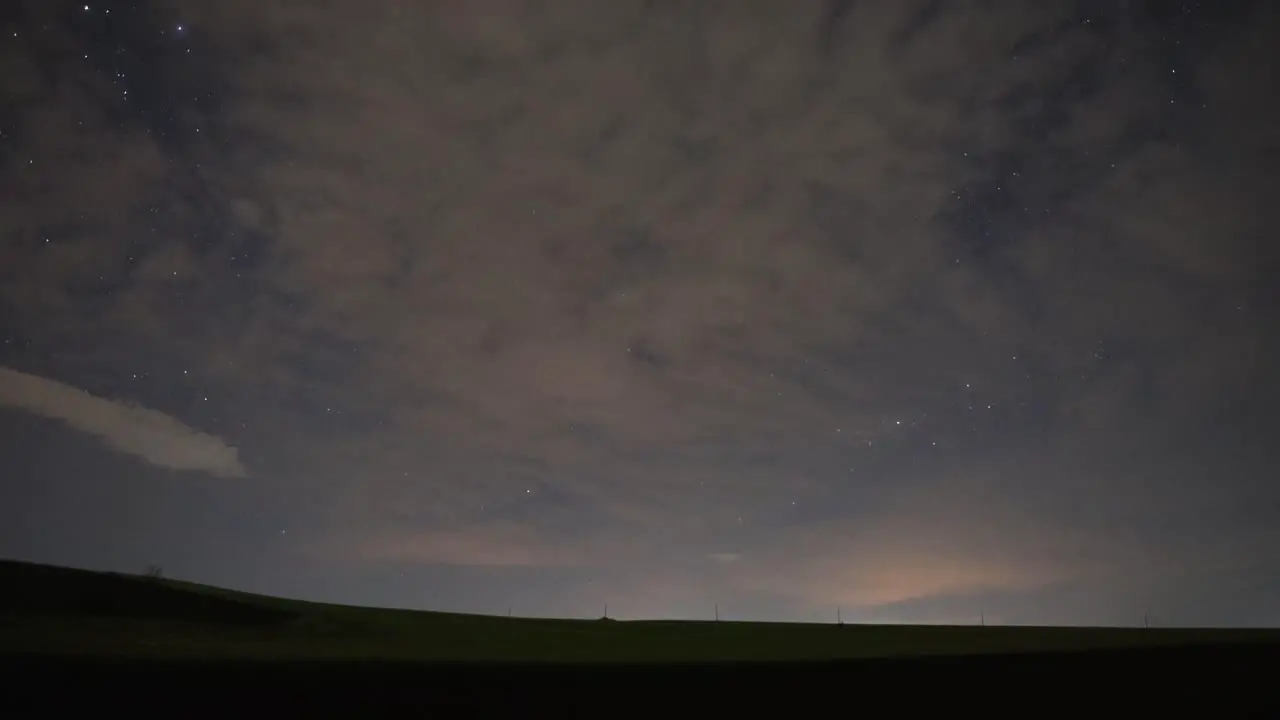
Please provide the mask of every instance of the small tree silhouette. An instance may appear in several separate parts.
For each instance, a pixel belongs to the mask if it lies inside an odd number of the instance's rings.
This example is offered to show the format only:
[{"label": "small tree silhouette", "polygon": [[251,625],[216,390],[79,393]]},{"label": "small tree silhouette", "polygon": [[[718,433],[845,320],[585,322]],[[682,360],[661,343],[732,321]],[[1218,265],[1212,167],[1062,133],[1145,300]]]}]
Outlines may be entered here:
[{"label": "small tree silhouette", "polygon": [[154,580],[162,579],[164,575],[162,567],[158,565],[152,564],[147,567],[145,574],[146,578]]}]

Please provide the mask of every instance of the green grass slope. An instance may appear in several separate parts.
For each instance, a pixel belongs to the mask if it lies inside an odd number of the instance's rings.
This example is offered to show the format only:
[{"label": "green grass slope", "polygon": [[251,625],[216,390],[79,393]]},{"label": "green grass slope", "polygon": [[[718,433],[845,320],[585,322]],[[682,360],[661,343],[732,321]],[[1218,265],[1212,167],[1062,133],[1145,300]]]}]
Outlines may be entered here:
[{"label": "green grass slope", "polygon": [[549,620],[353,607],[274,598],[188,583],[0,560],[0,653],[30,653],[87,656],[288,660],[361,659],[435,661],[572,662],[685,662],[818,660],[875,657],[1051,651],[1198,644],[1280,642],[1280,631],[1266,630],[848,625],[738,622]]}]

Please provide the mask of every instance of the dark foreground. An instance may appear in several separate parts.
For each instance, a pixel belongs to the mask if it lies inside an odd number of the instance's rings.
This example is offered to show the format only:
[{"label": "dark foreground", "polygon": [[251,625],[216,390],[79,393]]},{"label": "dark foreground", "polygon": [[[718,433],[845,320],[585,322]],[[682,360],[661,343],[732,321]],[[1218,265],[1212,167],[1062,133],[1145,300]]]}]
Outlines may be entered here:
[{"label": "dark foreground", "polygon": [[63,710],[124,711],[136,715],[224,716],[230,712],[262,717],[264,712],[315,713],[353,717],[421,710],[445,710],[513,716],[546,710],[558,717],[644,716],[659,713],[683,716],[693,709],[764,716],[765,712],[877,715],[922,709],[1037,715],[1065,710],[1152,718],[1154,712],[1177,712],[1179,717],[1280,717],[1280,645],[1097,651],[1026,655],[819,662],[704,665],[447,665],[341,661],[271,662],[54,659],[11,656],[0,660],[0,714],[8,717],[51,716]]}]

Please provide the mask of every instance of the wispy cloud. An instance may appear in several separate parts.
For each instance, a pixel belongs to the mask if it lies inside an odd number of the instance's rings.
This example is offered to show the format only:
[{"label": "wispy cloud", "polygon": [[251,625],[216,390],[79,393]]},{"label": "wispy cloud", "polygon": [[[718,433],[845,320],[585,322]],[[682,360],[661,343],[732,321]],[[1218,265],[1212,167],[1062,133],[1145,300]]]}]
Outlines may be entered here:
[{"label": "wispy cloud", "polygon": [[61,382],[0,367],[0,405],[19,408],[48,418],[59,420],[76,429],[100,438],[115,450],[142,458],[152,464],[169,469],[202,471],[222,477],[243,477],[247,472],[238,457],[238,450],[216,436],[199,431],[161,412],[122,401],[98,397]]}]

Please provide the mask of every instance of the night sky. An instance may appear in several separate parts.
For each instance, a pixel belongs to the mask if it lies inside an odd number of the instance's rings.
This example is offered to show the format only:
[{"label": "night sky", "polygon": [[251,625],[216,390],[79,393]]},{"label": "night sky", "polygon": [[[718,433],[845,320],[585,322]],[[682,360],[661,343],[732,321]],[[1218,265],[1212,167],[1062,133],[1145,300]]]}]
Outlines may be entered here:
[{"label": "night sky", "polygon": [[1117,624],[1280,624],[1280,177],[1280,4],[1264,2],[477,0],[67,2],[8,0],[0,5],[0,557],[135,573],[157,564],[171,577],[299,598],[388,606],[530,615],[705,618],[835,621],[945,622]]}]

